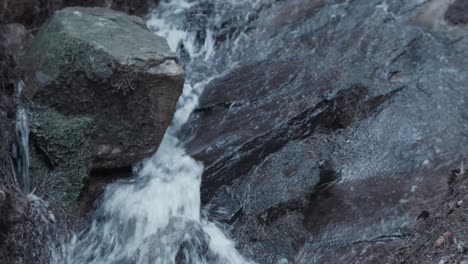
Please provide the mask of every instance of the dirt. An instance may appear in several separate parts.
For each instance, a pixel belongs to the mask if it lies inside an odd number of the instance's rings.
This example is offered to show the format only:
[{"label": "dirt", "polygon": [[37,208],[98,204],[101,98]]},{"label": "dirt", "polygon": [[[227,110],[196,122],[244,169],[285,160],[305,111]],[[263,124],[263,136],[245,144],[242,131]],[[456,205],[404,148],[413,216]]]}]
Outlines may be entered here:
[{"label": "dirt", "polygon": [[426,211],[422,211],[418,218],[418,222],[410,238],[390,256],[391,263],[468,263],[468,172],[462,172],[462,174],[459,169],[451,171],[447,178],[448,180],[449,189],[448,193],[440,195],[440,202],[433,207]]}]

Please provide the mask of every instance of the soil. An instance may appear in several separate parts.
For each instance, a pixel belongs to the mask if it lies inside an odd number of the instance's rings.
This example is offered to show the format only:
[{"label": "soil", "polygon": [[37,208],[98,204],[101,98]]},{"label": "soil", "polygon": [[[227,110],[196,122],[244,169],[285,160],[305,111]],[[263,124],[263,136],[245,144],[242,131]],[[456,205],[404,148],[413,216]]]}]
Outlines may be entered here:
[{"label": "soil", "polygon": [[429,210],[421,212],[418,218],[418,223],[410,238],[404,242],[402,246],[391,255],[391,263],[468,263],[468,172],[461,173],[460,170],[453,170],[448,177],[449,192],[440,196],[440,203]]}]

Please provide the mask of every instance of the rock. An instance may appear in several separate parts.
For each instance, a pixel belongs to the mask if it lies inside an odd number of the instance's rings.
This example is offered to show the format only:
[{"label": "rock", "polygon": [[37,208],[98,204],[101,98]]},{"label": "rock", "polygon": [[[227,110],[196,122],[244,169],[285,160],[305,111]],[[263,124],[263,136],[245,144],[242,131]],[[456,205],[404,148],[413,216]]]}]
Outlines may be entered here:
[{"label": "rock", "polygon": [[451,23],[456,24],[467,24],[468,22],[468,1],[464,0],[457,0],[452,4],[450,5],[445,14],[445,19]]},{"label": "rock", "polygon": [[27,202],[23,198],[16,195],[8,191],[2,191],[4,200],[0,205],[0,241],[4,242],[3,241],[4,235],[7,234],[10,229],[15,225],[19,223],[24,220],[24,217],[26,213],[28,206]]},{"label": "rock", "polygon": [[[126,0],[113,0],[109,1],[110,2],[110,6],[112,9],[119,10],[123,11],[132,15],[143,16],[145,16],[150,13],[152,9],[156,8],[159,3],[159,0],[139,0],[135,1],[135,0],[130,1]],[[94,3],[94,0],[90,2]]]},{"label": "rock", "polygon": [[57,10],[67,7],[79,6],[86,7],[106,7],[125,12],[132,15],[145,16],[154,8],[159,4],[159,0],[87,0],[53,0],[45,1],[23,0],[16,0],[12,1],[3,1],[0,8],[0,18],[3,18],[0,22],[13,23],[19,23],[34,30],[38,28]]},{"label": "rock", "polygon": [[22,57],[30,45],[32,40],[32,36],[30,32],[26,30],[24,26],[20,24],[5,24],[0,26],[0,42],[5,53],[12,57],[16,65],[20,65]]},{"label": "rock", "polygon": [[0,9],[0,17],[5,21],[0,21],[2,22],[11,23],[15,23],[32,24],[34,18],[35,8],[37,5],[35,1],[27,0],[18,0],[16,1],[2,1]]},{"label": "rock", "polygon": [[66,210],[70,210],[76,206],[76,202],[83,187],[84,178],[89,175],[90,170],[89,163],[92,156],[91,140],[90,140],[94,127],[92,118],[84,116],[65,116],[49,108],[36,106],[30,116],[30,122],[32,138],[34,142],[31,146],[31,169],[33,180],[33,186],[37,186],[39,192],[47,194],[52,200],[53,206]]},{"label": "rock", "polygon": [[198,222],[175,217],[170,220],[170,221],[167,227],[160,233],[150,236],[144,243],[144,245],[139,253],[141,259],[148,259],[150,263],[156,263],[171,259],[175,254],[175,264],[194,263],[202,262],[207,264],[206,259],[208,255],[210,239],[209,235],[205,233],[202,227]]},{"label": "rock", "polygon": [[[29,75],[24,94],[31,104],[32,111],[46,120],[52,120],[53,115],[62,115],[66,118],[75,119],[89,119],[94,129],[83,128],[82,133],[90,132],[91,168],[100,169],[127,167],[154,153],[172,119],[176,102],[181,92],[184,79],[183,71],[177,63],[175,54],[171,52],[165,40],[146,30],[144,22],[139,18],[126,15],[122,13],[101,8],[67,8],[55,13],[54,17],[41,29],[26,57]],[[37,146],[47,152],[51,142]],[[68,138],[65,133],[62,138]]]},{"label": "rock", "polygon": [[443,246],[445,242],[445,237],[443,236],[439,236],[441,237],[437,238],[436,242],[434,243],[434,247],[439,248]]},{"label": "rock", "polygon": [[[261,263],[275,263],[282,258],[291,260],[290,256],[299,248],[297,243],[306,238],[307,230],[301,228],[304,219],[302,212],[308,205],[309,201],[308,197],[313,193],[320,182],[324,183],[328,174],[328,169],[332,164],[330,148],[319,140],[291,141],[278,151],[268,156],[258,165],[252,168],[248,174],[236,180],[231,186],[220,190],[211,201],[209,208],[217,208],[217,214],[211,214],[219,221],[233,225],[232,236],[239,241],[245,241],[241,247],[244,254]],[[263,248],[264,250],[256,252],[255,248]],[[262,254],[265,252],[275,252],[275,254]],[[284,236],[286,232],[290,232],[288,236]]]},{"label": "rock", "polygon": [[60,8],[77,6],[86,7],[105,7],[110,8],[116,10],[122,11],[130,15],[145,16],[154,8],[159,4],[159,0],[56,0],[60,4]]},{"label": "rock", "polygon": [[[277,254],[300,263],[341,263],[343,258],[355,263],[360,256],[356,246],[371,247],[389,237],[404,238],[401,231],[414,223],[421,210],[428,207],[426,198],[446,192],[445,171],[458,161],[468,143],[466,113],[468,98],[466,92],[468,56],[466,29],[444,24],[444,10],[436,10],[437,16],[430,15],[436,5],[422,4],[417,1],[338,1],[321,5],[301,15],[301,19],[283,23],[274,11],[295,4],[309,5],[307,0],[272,3],[273,8],[266,6],[256,13],[256,19],[250,22],[247,36],[234,44],[241,55],[227,53],[228,47],[220,46],[214,56],[222,56],[216,63],[229,62],[228,70],[208,83],[200,98],[200,102],[181,133],[186,143],[187,152],[205,164],[202,186],[202,200],[212,210],[214,204],[227,204],[225,210],[215,210],[221,221],[233,227],[233,233],[238,243],[253,247],[251,255],[272,256]],[[262,223],[261,213],[276,208],[275,198],[281,200],[287,193],[278,189],[277,174],[271,173],[264,177],[254,174],[258,167],[293,142],[305,142],[312,139],[321,139],[335,162],[329,167],[342,177],[322,187],[296,193],[305,203],[289,207],[269,225]],[[252,193],[270,191],[270,195],[249,200],[241,199],[250,183]],[[255,234],[256,229],[265,231],[265,235],[281,233],[268,240],[235,234]],[[286,220],[289,214],[294,215],[293,229],[283,229],[275,224]],[[283,236],[283,248],[271,246]],[[272,263],[270,259],[259,257],[259,263]],[[263,184],[254,185],[253,177],[259,177]],[[254,216],[247,216],[246,209],[253,207]],[[298,250],[292,250],[292,244],[298,245]],[[304,243],[291,243],[296,240]]]}]

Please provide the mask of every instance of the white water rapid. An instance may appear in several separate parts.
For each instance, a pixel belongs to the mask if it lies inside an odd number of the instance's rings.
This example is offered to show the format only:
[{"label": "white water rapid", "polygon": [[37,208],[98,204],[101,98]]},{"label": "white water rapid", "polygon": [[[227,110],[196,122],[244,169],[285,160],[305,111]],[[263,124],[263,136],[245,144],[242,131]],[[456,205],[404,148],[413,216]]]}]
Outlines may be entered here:
[{"label": "white water rapid", "polygon": [[[129,180],[124,180],[108,186],[100,204],[89,227],[74,236],[72,240],[53,252],[51,263],[84,264],[129,263],[197,263],[242,264],[251,262],[240,255],[235,248],[235,244],[220,229],[201,214],[200,188],[203,165],[187,155],[177,136],[178,131],[188,118],[193,109],[197,106],[198,97],[207,83],[222,72],[228,70],[227,66],[208,70],[201,65],[215,65],[213,32],[207,27],[202,42],[195,31],[191,31],[187,26],[188,22],[181,19],[181,13],[192,7],[192,2],[180,0],[165,2],[163,1],[148,21],[148,28],[167,39],[172,49],[185,52],[188,58],[182,59],[187,78],[173,121],[155,155],[135,166],[135,177]],[[211,20],[215,25],[217,16],[222,16],[230,10],[225,7],[237,4],[218,1],[219,7],[215,7],[215,11],[220,11]],[[200,67],[204,68],[203,75],[197,71]]]}]

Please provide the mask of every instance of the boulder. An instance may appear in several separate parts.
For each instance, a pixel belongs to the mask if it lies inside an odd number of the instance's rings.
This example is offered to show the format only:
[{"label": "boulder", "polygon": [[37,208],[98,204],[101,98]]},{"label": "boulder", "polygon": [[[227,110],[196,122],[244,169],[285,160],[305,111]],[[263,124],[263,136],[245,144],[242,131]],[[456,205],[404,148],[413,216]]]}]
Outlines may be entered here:
[{"label": "boulder", "polygon": [[[90,134],[91,160],[91,168],[102,169],[127,167],[153,154],[159,146],[166,129],[171,122],[177,100],[181,92],[184,80],[184,73],[164,39],[148,31],[143,20],[114,11],[101,8],[67,8],[57,12],[41,30],[35,39],[26,57],[28,77],[24,95],[29,101],[33,112],[43,116],[55,112],[67,118],[88,118],[95,129]],[[81,128],[84,133],[91,132],[87,125]],[[39,144],[39,148],[47,150],[50,145]]]}]

